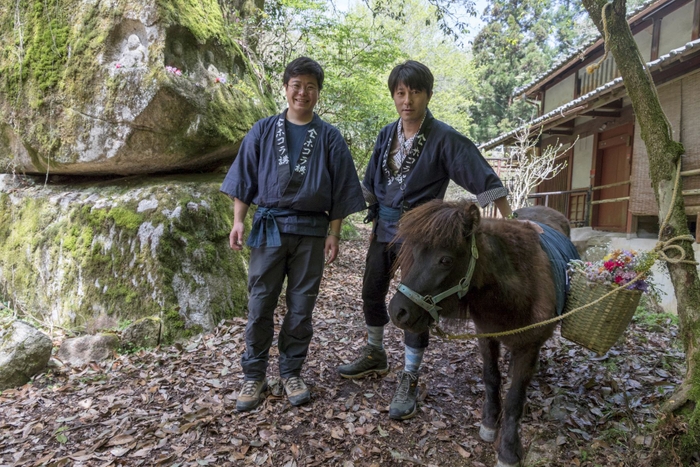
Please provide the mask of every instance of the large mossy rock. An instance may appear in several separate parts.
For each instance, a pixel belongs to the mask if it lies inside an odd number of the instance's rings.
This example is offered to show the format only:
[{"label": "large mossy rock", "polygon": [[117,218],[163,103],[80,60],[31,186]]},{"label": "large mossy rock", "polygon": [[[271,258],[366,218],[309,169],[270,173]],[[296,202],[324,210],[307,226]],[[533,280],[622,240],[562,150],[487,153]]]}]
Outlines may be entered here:
[{"label": "large mossy rock", "polygon": [[84,182],[80,184],[43,184],[44,178],[14,178],[9,175],[0,175],[0,284],[25,313],[43,313],[42,320],[70,328],[90,327],[92,321],[104,316],[133,321],[146,316],[159,316],[163,323],[163,334],[166,341],[191,333],[212,329],[221,319],[243,315],[247,302],[247,258],[244,252],[231,251],[228,240],[233,213],[231,200],[219,192],[223,174],[151,177],[128,177],[120,181]]},{"label": "large mossy rock", "polygon": [[[261,75],[241,49],[237,39],[240,34],[233,26],[236,12],[227,11],[226,21],[217,0],[118,0],[107,2],[91,0],[24,0],[0,9],[0,173],[103,174],[143,174],[213,166],[233,158],[242,138],[255,121],[275,111],[273,99],[260,80]],[[242,9],[255,8],[244,1]]]},{"label": "large mossy rock", "polygon": [[53,345],[50,337],[28,324],[18,320],[13,320],[5,323],[0,323],[0,391],[8,388],[20,386],[26,383],[36,374],[45,368],[51,356]]}]

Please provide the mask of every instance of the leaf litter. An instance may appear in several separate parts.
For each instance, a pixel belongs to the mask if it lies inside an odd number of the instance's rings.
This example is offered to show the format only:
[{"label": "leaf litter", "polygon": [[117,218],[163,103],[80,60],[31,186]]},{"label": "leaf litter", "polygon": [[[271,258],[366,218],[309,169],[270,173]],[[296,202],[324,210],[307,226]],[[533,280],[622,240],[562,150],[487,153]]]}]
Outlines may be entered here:
[{"label": "leaf litter", "polygon": [[[483,387],[480,356],[475,341],[446,341],[433,337],[424,359],[420,380],[419,411],[413,419],[399,422],[388,419],[388,409],[403,362],[402,331],[388,324],[384,339],[392,371],[384,378],[345,380],[336,375],[336,366],[354,359],[366,341],[360,289],[369,230],[361,227],[362,238],[341,243],[341,256],[326,270],[314,315],[314,336],[302,375],[312,391],[312,402],[302,407],[291,407],[279,385],[276,340],[271,349],[268,376],[275,389],[255,412],[237,413],[234,404],[243,380],[240,364],[246,320],[238,318],[222,322],[214,331],[186,343],[129,354],[116,355],[114,359],[77,368],[61,367],[44,372],[27,385],[0,393],[0,466],[186,466],[229,465],[303,467],[308,466],[494,466],[495,447],[480,440],[478,434]],[[521,433],[530,464],[553,466],[636,466],[658,454],[652,429],[661,416],[659,407],[682,380],[685,362],[674,325],[651,326],[633,322],[615,347],[602,358],[560,337],[558,331],[542,348],[538,372],[530,387]],[[283,295],[276,313],[277,332],[285,311]],[[505,376],[508,355],[504,355],[501,364]]]}]

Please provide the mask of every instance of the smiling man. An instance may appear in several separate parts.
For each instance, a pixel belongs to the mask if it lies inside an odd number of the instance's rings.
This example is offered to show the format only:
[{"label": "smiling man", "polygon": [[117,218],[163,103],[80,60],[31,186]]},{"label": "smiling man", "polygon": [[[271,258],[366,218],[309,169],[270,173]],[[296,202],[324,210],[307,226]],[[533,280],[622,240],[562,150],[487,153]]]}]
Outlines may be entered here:
[{"label": "smiling man", "polygon": [[[511,211],[506,197],[507,191],[496,174],[471,141],[446,124],[434,118],[428,108],[433,91],[434,76],[425,65],[415,61],[407,61],[393,69],[387,82],[399,117],[397,121],[384,127],[379,135],[361,187],[370,208],[369,219],[373,220],[373,231],[367,255],[362,294],[364,315],[368,333],[368,342],[357,359],[337,369],[344,378],[361,378],[372,374],[385,375],[389,370],[386,353],[383,347],[383,327],[389,322],[386,300],[394,265],[401,242],[400,238],[393,243],[400,217],[404,212],[433,199],[444,197],[450,179],[477,196],[477,200],[482,207],[494,202],[504,217],[511,216]],[[417,394],[418,372],[430,337],[427,331],[420,334],[405,332],[405,363],[403,371],[399,373],[399,384],[390,406],[390,417],[394,419],[406,419],[414,416],[417,410]]]},{"label": "smiling man", "polygon": [[251,204],[258,205],[247,244],[251,248],[248,284],[249,294],[245,352],[241,359],[245,380],[237,398],[236,409],[244,412],[256,408],[264,399],[267,388],[266,373],[274,331],[274,312],[286,276],[286,312],[278,338],[280,375],[290,404],[297,406],[310,401],[310,392],[300,374],[312,336],[312,315],[324,267],[324,257],[329,264],[338,256],[342,219],[350,214],[365,209],[365,204],[354,164],[347,146],[339,131],[319,118],[313,111],[323,84],[324,74],[320,64],[303,56],[288,64],[282,80],[289,108],[280,114],[258,121],[244,139],[237,156],[220,189],[234,199],[234,220],[230,236],[230,247],[235,250],[243,249],[244,220]]}]

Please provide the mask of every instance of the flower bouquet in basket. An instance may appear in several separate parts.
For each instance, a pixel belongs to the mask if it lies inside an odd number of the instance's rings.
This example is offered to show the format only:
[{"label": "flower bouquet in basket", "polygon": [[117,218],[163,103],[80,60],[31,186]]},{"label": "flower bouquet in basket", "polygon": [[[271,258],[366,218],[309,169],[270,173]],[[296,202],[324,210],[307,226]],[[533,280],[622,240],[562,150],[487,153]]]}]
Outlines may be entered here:
[{"label": "flower bouquet in basket", "polygon": [[562,320],[561,334],[565,338],[596,352],[601,355],[608,351],[628,326],[636,309],[643,292],[655,293],[654,285],[651,281],[649,271],[656,258],[656,254],[616,249],[604,257],[602,261],[588,262],[577,260],[569,262],[569,271],[570,285],[565,312],[570,314]]}]

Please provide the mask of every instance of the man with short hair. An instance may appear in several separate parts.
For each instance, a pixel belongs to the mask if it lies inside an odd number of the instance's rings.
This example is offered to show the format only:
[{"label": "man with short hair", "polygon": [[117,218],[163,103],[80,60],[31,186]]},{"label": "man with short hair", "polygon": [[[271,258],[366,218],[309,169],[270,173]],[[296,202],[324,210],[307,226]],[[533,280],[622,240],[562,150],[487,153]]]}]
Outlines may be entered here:
[{"label": "man with short hair", "polygon": [[312,335],[312,313],[319,289],[324,267],[324,256],[329,264],[337,258],[342,220],[348,215],[366,208],[355,167],[346,143],[338,130],[320,119],[313,111],[323,84],[324,74],[320,64],[306,57],[301,57],[288,64],[284,73],[283,81],[288,107],[282,114],[266,118],[257,122],[243,140],[237,156],[220,189],[234,199],[234,220],[230,236],[230,247],[241,251],[244,234],[244,220],[251,203],[258,205],[253,220],[253,226],[247,242],[250,247],[248,321],[245,334],[246,348],[241,360],[245,380],[236,403],[237,411],[251,411],[264,400],[267,388],[266,373],[274,331],[274,312],[285,278],[287,279],[286,298],[287,309],[278,338],[280,376],[290,403],[296,406],[310,401],[310,392],[300,374]]},{"label": "man with short hair", "polygon": [[[389,76],[388,85],[400,119],[380,131],[362,186],[366,201],[370,206],[370,218],[373,222],[373,231],[367,255],[362,294],[364,315],[368,333],[368,342],[357,359],[338,368],[340,375],[346,378],[362,378],[372,374],[385,375],[389,370],[386,353],[383,347],[383,327],[389,322],[386,301],[394,263],[401,243],[400,239],[393,243],[401,214],[432,199],[443,199],[450,179],[475,195],[482,208],[494,201],[504,218],[512,214],[506,197],[507,191],[498,176],[470,140],[446,124],[434,118],[427,107],[432,95],[434,77],[425,65],[415,61],[408,61],[395,67]],[[417,410],[417,395],[418,373],[430,337],[427,331],[420,334],[405,332],[405,363],[403,371],[399,373],[399,384],[390,406],[390,418],[405,419],[413,417]]]}]

